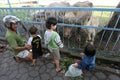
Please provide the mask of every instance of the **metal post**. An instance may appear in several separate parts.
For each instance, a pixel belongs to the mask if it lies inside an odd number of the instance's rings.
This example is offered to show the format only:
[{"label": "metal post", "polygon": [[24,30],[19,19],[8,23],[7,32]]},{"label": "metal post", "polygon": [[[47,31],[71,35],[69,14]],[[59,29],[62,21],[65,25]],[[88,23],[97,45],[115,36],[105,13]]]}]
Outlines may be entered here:
[{"label": "metal post", "polygon": [[8,2],[11,14],[12,15],[14,15],[11,5],[10,1],[8,0],[7,0]]}]

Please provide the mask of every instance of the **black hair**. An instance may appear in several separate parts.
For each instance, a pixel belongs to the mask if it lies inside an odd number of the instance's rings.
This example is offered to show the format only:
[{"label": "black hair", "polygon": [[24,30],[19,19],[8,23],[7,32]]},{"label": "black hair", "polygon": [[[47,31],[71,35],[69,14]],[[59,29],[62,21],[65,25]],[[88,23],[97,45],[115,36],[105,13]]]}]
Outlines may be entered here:
[{"label": "black hair", "polygon": [[13,30],[12,25],[14,24],[18,24],[18,22],[15,23],[11,22],[10,23],[9,27],[10,25],[9,29]]},{"label": "black hair", "polygon": [[94,45],[89,43],[90,44],[87,44],[84,50],[85,55],[86,55],[90,57],[94,56],[96,53],[96,49]]},{"label": "black hair", "polygon": [[29,31],[31,35],[32,34],[36,34],[38,29],[34,26],[30,27]]},{"label": "black hair", "polygon": [[10,22],[10,29],[12,29],[13,22]]},{"label": "black hair", "polygon": [[51,25],[56,25],[57,23],[57,22],[56,18],[52,17],[49,17],[46,21],[46,27],[47,29],[51,29]]}]

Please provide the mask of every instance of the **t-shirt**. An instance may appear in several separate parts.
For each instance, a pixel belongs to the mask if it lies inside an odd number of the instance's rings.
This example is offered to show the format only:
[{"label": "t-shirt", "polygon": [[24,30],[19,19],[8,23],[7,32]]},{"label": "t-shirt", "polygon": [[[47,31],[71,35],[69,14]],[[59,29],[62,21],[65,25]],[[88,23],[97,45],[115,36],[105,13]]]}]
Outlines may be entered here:
[{"label": "t-shirt", "polygon": [[[33,45],[32,44],[33,37],[31,36],[28,40],[27,44],[29,45]],[[36,36],[39,36],[40,40],[41,39],[43,38],[39,35]]]},{"label": "t-shirt", "polygon": [[32,52],[33,54],[37,54],[37,56],[41,56],[42,54],[41,39],[42,39],[40,35],[35,36],[37,37],[30,37],[28,41],[28,45],[31,45],[32,47]]},{"label": "t-shirt", "polygon": [[[63,43],[61,41],[60,37],[58,33],[54,31],[47,31],[47,29],[44,35],[45,45],[46,45],[51,48],[54,49],[56,49],[60,47],[61,48],[63,48]],[[59,45],[59,43],[60,43],[60,44]]]},{"label": "t-shirt", "polygon": [[22,50],[14,50],[13,47],[21,46],[19,47],[25,46],[25,42],[23,40],[20,36],[20,35],[15,32],[13,32],[9,30],[7,30],[6,35],[5,37],[10,46],[10,48],[11,46],[14,52],[14,55],[16,55]]},{"label": "t-shirt", "polygon": [[78,63],[78,68],[81,69],[86,69],[90,71],[94,69],[95,65],[95,61],[96,57],[95,56],[91,57],[84,55],[82,58],[81,62]]}]

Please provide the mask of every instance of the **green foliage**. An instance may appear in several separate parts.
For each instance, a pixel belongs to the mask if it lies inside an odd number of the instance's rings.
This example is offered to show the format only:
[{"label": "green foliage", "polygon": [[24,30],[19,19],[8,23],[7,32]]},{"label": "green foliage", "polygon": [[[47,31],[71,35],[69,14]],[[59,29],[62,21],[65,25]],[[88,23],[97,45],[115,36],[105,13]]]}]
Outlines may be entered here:
[{"label": "green foliage", "polygon": [[94,11],[93,14],[95,16],[99,19],[99,26],[102,26],[103,27],[107,24],[111,17],[113,13],[114,12],[109,12],[105,11],[101,12],[103,11]]},{"label": "green foliage", "polygon": [[70,65],[74,63],[74,60],[71,58],[65,58],[61,60],[61,67],[65,70],[67,70]]}]

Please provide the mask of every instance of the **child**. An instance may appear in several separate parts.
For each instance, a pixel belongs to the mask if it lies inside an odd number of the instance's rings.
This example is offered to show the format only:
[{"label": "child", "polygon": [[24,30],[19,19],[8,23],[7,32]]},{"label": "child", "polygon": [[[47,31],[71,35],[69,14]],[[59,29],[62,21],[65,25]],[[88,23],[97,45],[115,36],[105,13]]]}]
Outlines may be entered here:
[{"label": "child", "polygon": [[81,60],[80,60],[75,63],[71,65],[70,65],[68,70],[65,74],[65,76],[71,76],[72,77],[81,76],[82,73],[87,73],[85,72],[90,71],[94,69],[95,65],[95,61],[96,57],[95,58],[96,50],[94,46],[92,41],[91,43],[90,41],[89,45],[88,43],[84,50],[84,53],[80,53]]},{"label": "child", "polygon": [[37,35],[37,28],[33,26],[33,27],[30,28],[29,31],[32,37],[30,37],[28,41],[28,46],[29,44],[32,48],[32,52],[33,60],[31,65],[34,66],[35,66],[35,64],[37,57],[42,56],[43,52],[42,53],[41,40],[41,36],[39,35]]},{"label": "child", "polygon": [[93,42],[89,42],[91,43],[87,43],[89,44],[85,47],[84,52],[85,53],[80,53],[80,56],[82,60],[77,62],[77,63],[74,64],[74,67],[76,67],[80,69],[82,69],[83,73],[87,73],[85,72],[93,70],[95,66],[95,62],[96,56],[95,57],[96,51],[96,50],[93,44]]},{"label": "child", "polygon": [[56,28],[57,21],[56,18],[52,17],[49,17],[46,22],[46,26],[47,30],[45,32],[44,36],[45,42],[45,46],[46,44],[53,58],[54,62],[56,66],[56,72],[60,72],[61,70],[59,63],[60,57],[59,47],[62,48],[63,48],[63,43],[61,41],[59,34],[55,31],[54,31]]}]

